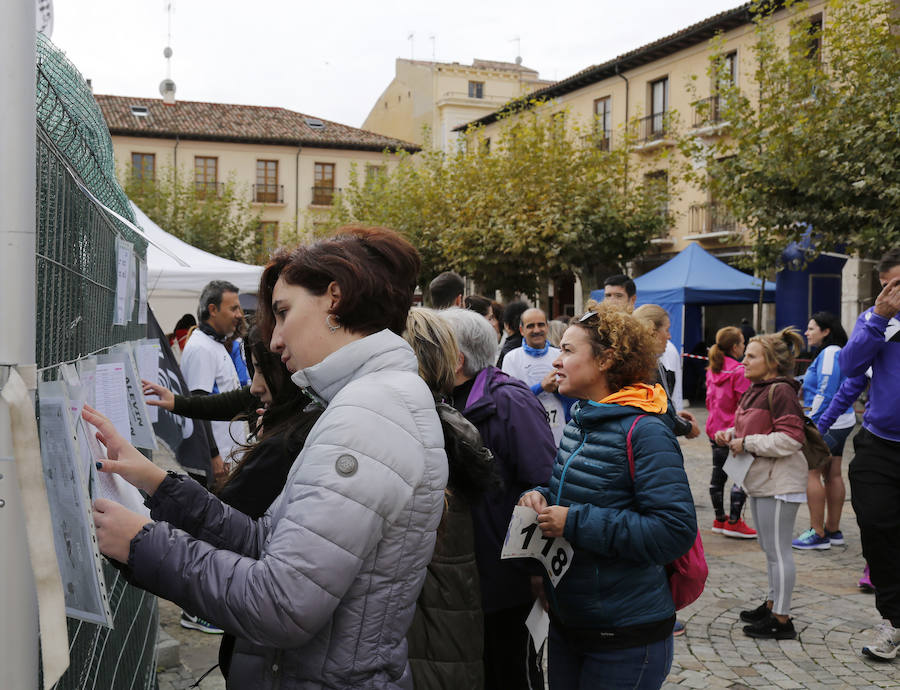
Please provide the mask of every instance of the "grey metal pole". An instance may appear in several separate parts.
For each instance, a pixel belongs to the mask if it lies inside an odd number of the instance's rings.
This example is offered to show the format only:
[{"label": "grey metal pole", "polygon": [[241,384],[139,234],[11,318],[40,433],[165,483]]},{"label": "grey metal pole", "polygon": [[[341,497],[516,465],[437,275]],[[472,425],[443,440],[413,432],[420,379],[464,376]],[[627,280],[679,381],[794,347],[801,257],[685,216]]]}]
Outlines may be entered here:
[{"label": "grey metal pole", "polygon": [[[13,0],[3,3],[3,19],[0,23],[0,186],[0,324],[4,325],[0,339],[0,386],[5,385],[10,366],[33,368],[35,360],[35,191],[36,169],[35,80],[35,42],[36,12],[34,0]],[[0,688],[38,688],[38,614],[34,580],[29,557],[17,477],[12,456],[8,409],[0,400],[0,552],[3,562],[0,572]]]}]

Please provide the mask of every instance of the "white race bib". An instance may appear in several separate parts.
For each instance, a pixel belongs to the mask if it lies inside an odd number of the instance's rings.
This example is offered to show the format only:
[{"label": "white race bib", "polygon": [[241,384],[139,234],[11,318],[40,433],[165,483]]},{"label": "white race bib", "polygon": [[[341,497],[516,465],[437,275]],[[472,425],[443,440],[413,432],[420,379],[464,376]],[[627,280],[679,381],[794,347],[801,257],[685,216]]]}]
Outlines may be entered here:
[{"label": "white race bib", "polygon": [[530,557],[538,560],[543,564],[554,587],[571,566],[574,550],[567,540],[561,537],[546,537],[542,534],[537,522],[538,514],[528,506],[515,506],[501,553],[501,559]]}]

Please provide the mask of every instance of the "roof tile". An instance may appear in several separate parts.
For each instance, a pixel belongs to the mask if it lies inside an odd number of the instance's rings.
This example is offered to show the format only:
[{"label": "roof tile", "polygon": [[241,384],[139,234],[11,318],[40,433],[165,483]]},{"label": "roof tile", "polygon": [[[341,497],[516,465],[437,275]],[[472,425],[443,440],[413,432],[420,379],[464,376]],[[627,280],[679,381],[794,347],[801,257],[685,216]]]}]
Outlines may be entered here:
[{"label": "roof tile", "polygon": [[[111,134],[116,135],[190,139],[364,150],[370,151],[395,150],[417,151],[421,148],[412,143],[278,107],[272,107],[189,101],[177,101],[172,105],[167,105],[160,99],[107,95],[94,95],[105,118]],[[137,116],[132,113],[131,106],[147,107],[147,116]],[[306,120],[319,120],[325,125],[321,128],[311,128]]]}]

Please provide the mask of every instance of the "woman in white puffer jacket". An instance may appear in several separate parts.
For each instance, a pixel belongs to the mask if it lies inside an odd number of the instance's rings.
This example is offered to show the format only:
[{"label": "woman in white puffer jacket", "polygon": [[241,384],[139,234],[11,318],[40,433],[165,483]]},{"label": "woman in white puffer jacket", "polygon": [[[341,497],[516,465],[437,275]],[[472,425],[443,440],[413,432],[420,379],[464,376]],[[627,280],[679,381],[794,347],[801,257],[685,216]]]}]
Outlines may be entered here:
[{"label": "woman in white puffer jacket", "polygon": [[126,564],[133,582],[198,614],[237,637],[228,688],[412,688],[405,637],[431,556],[442,511],[447,472],[442,432],[431,393],[419,376],[414,352],[401,337],[419,267],[417,252],[395,233],[381,229],[345,228],[332,238],[276,255],[263,273],[260,294],[263,332],[271,332],[271,350],[281,353],[295,383],[326,407],[287,477],[285,488],[261,520],[254,521],[224,505],[194,481],[165,474],[134,451],[103,419],[87,411],[88,420],[98,425],[111,455],[101,470],[117,472],[150,495],[153,523],[109,501],[96,501],[95,508],[98,540],[103,553]]}]

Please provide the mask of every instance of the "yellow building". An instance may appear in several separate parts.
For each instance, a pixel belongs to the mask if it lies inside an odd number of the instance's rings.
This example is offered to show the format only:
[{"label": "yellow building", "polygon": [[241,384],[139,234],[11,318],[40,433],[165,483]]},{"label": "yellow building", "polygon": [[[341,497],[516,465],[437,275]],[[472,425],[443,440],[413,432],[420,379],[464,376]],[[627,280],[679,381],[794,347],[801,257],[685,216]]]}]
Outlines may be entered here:
[{"label": "yellow building", "polygon": [[[541,106],[549,115],[566,110],[565,123],[594,124],[596,146],[615,146],[628,121],[638,118],[636,157],[663,147],[675,147],[672,123],[677,122],[679,132],[710,141],[721,135],[725,127],[716,108],[715,85],[708,72],[714,48],[721,55],[731,79],[743,91],[753,97],[754,56],[751,48],[756,40],[749,2],[736,8],[721,13],[599,65],[592,66],[530,94],[528,98],[547,102]],[[630,266],[632,276],[640,275],[666,261],[694,241],[728,263],[746,251],[735,224],[706,192],[696,187],[681,185],[668,205],[675,222],[653,242],[653,249]],[[842,319],[849,326],[871,295],[869,263],[850,258],[843,271]],[[551,289],[551,310],[554,314],[579,308],[589,291],[599,286],[583,286],[576,280],[560,280]],[[482,136],[495,140],[500,134],[502,110],[497,110],[456,128],[459,133],[471,125],[483,126]],[[810,0],[804,12],[813,28],[825,21],[823,0]],[[771,17],[776,33],[787,37],[794,11],[780,10]],[[729,307],[728,318],[743,315],[738,307]],[[664,166],[657,171],[662,183],[668,183]],[[702,117],[697,106],[702,100],[708,104]],[[773,326],[771,310],[766,310],[768,328]],[[714,316],[714,308],[706,314]]]},{"label": "yellow building", "polygon": [[[550,112],[567,111],[566,122],[590,123],[595,117],[599,146],[615,145],[627,122],[638,118],[636,155],[675,145],[675,136],[670,136],[674,121],[681,132],[704,138],[718,137],[723,128],[715,104],[715,88],[708,74],[712,38],[721,35],[720,49],[730,75],[739,88],[749,89],[755,68],[751,48],[756,39],[749,4],[726,11],[604,63],[590,67],[574,75],[532,93],[530,97],[548,102],[545,106]],[[733,246],[734,224],[717,211],[715,202],[698,189],[681,188],[679,199],[674,199],[670,208],[676,221],[654,244],[665,254],[677,253],[690,241],[699,241],[707,250],[721,250],[724,245]],[[485,137],[498,136],[500,110],[473,121],[484,126]],[[822,0],[813,0],[807,10],[811,22],[822,22]],[[787,34],[790,14],[783,10],[773,16],[776,27]],[[697,107],[698,99],[712,103],[707,117],[700,117]]]},{"label": "yellow building", "polygon": [[493,112],[505,103],[551,83],[540,80],[538,72],[520,64],[476,59],[469,66],[459,63],[432,62],[397,58],[395,76],[375,104],[363,125],[363,129],[422,145],[426,145],[426,131],[431,134],[430,146],[444,150],[453,146],[458,136],[454,129],[463,124]]},{"label": "yellow building", "polygon": [[264,246],[277,246],[279,232],[313,225],[317,216],[329,212],[335,194],[348,185],[352,168],[356,166],[359,174],[373,174],[385,164],[384,151],[416,151],[420,148],[408,142],[281,108],[188,101],[165,103],[160,99],[106,95],[95,95],[110,130],[118,173],[152,180],[164,170],[176,168],[204,194],[216,193],[230,177],[260,211]]}]

